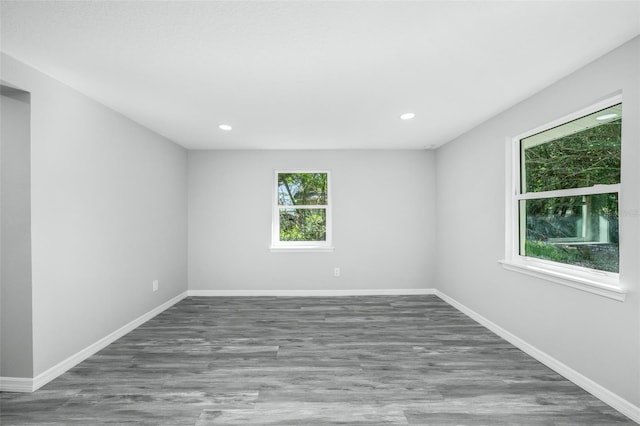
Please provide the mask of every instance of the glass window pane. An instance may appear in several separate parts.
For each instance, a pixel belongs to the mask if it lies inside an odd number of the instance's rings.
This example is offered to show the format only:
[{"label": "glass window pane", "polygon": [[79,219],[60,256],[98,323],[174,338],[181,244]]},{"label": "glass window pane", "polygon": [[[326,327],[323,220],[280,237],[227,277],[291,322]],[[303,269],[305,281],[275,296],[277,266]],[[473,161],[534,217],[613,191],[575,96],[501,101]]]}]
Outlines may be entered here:
[{"label": "glass window pane", "polygon": [[278,201],[279,205],[327,205],[327,173],[278,173]]},{"label": "glass window pane", "polygon": [[521,140],[521,193],[527,193],[585,187],[590,187],[597,184],[616,184],[620,182],[621,117],[623,107],[619,104]]},{"label": "glass window pane", "polygon": [[609,193],[583,196],[563,197],[520,201],[520,221],[521,241],[520,254],[552,261],[611,272],[618,272],[619,251],[618,204],[618,193]]},{"label": "glass window pane", "polygon": [[282,208],[279,210],[280,236],[280,241],[326,241],[326,209],[306,209]]}]

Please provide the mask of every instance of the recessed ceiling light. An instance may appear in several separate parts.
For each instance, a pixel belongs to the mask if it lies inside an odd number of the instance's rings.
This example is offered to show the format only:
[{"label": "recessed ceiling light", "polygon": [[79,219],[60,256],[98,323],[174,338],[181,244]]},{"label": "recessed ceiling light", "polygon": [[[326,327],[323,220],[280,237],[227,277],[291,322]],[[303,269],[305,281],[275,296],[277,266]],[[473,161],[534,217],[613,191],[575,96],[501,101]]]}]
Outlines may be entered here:
[{"label": "recessed ceiling light", "polygon": [[610,114],[606,114],[596,117],[596,120],[602,121],[614,118],[618,116],[618,114],[614,113],[608,113]]},{"label": "recessed ceiling light", "polygon": [[232,130],[232,126],[231,126],[227,124],[221,124],[218,126],[220,130],[228,131]]},{"label": "recessed ceiling light", "polygon": [[409,120],[414,118],[415,116],[415,114],[411,112],[408,112],[403,114],[399,117],[403,120]]}]

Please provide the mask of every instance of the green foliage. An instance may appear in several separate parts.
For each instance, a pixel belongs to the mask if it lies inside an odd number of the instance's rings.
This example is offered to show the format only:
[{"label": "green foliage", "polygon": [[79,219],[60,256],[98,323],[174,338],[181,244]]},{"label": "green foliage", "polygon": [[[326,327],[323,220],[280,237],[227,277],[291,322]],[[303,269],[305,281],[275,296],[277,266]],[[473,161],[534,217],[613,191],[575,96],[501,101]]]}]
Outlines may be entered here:
[{"label": "green foliage", "polygon": [[524,150],[524,166],[526,186],[526,192],[536,192],[585,187],[590,187],[597,184],[613,184],[620,183],[621,120],[619,119],[545,143],[528,148]]},{"label": "green foliage", "polygon": [[534,241],[526,240],[525,245],[525,252],[527,256],[549,260],[562,263],[574,264],[579,256],[577,250],[573,250],[546,243],[542,241]]},{"label": "green foliage", "polygon": [[280,212],[280,241],[324,241],[326,237],[326,221],[325,210],[313,209],[282,209]]},{"label": "green foliage", "polygon": [[609,230],[613,241],[618,241],[617,217],[618,213],[618,199],[616,193],[585,196],[575,196],[528,200],[521,202],[521,208],[525,208],[527,220],[527,238],[533,240],[545,240],[549,238],[561,238],[576,237],[579,233],[578,227],[583,226],[580,222],[583,218],[583,208],[589,212],[587,226],[591,228],[590,233],[595,236],[599,231],[598,217],[604,217],[611,225]]},{"label": "green foliage", "polygon": [[280,205],[327,205],[327,177],[327,173],[278,173],[278,200]]},{"label": "green foliage", "polygon": [[540,241],[534,241],[526,240],[525,245],[525,252],[527,256],[548,260],[561,263],[585,267],[598,270],[617,273],[619,269],[618,247],[617,244],[598,246],[585,245],[581,246],[570,246],[572,245],[561,246]]},{"label": "green foliage", "polygon": [[[537,192],[584,187],[590,187],[597,184],[615,184],[620,182],[621,120],[614,121],[535,146],[524,150],[524,167],[526,183],[526,192]],[[547,198],[534,210],[529,209],[532,214],[547,214],[552,213],[564,217],[568,211],[576,211],[584,202],[582,197]],[[608,203],[592,210],[597,214],[617,211],[617,198],[609,197]]]}]

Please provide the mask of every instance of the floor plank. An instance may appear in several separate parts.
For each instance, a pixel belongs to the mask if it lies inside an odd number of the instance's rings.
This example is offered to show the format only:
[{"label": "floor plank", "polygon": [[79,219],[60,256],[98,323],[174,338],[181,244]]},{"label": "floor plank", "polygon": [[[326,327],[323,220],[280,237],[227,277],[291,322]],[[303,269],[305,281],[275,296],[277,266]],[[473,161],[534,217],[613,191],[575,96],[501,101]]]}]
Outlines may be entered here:
[{"label": "floor plank", "polygon": [[434,296],[360,296],[331,298],[273,297],[188,297],[32,394],[2,393],[0,397],[0,423],[4,425],[98,424],[203,425],[321,425],[330,424],[375,425],[627,425],[636,424]]}]

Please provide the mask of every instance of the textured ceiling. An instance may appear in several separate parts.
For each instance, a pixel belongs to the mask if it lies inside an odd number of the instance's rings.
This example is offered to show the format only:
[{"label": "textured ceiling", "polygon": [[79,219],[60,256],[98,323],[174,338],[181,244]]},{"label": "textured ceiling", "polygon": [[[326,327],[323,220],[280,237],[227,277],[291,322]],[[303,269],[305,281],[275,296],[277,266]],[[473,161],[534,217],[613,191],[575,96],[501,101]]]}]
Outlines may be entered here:
[{"label": "textured ceiling", "polygon": [[[609,51],[640,33],[640,1],[543,1],[537,2],[439,1],[303,2],[123,1],[47,2],[1,1],[1,51],[60,80],[185,147],[199,149],[299,149],[428,148],[441,145]],[[399,119],[400,113],[414,111],[417,117],[407,122]],[[223,122],[234,126],[228,133],[216,127]]]}]

